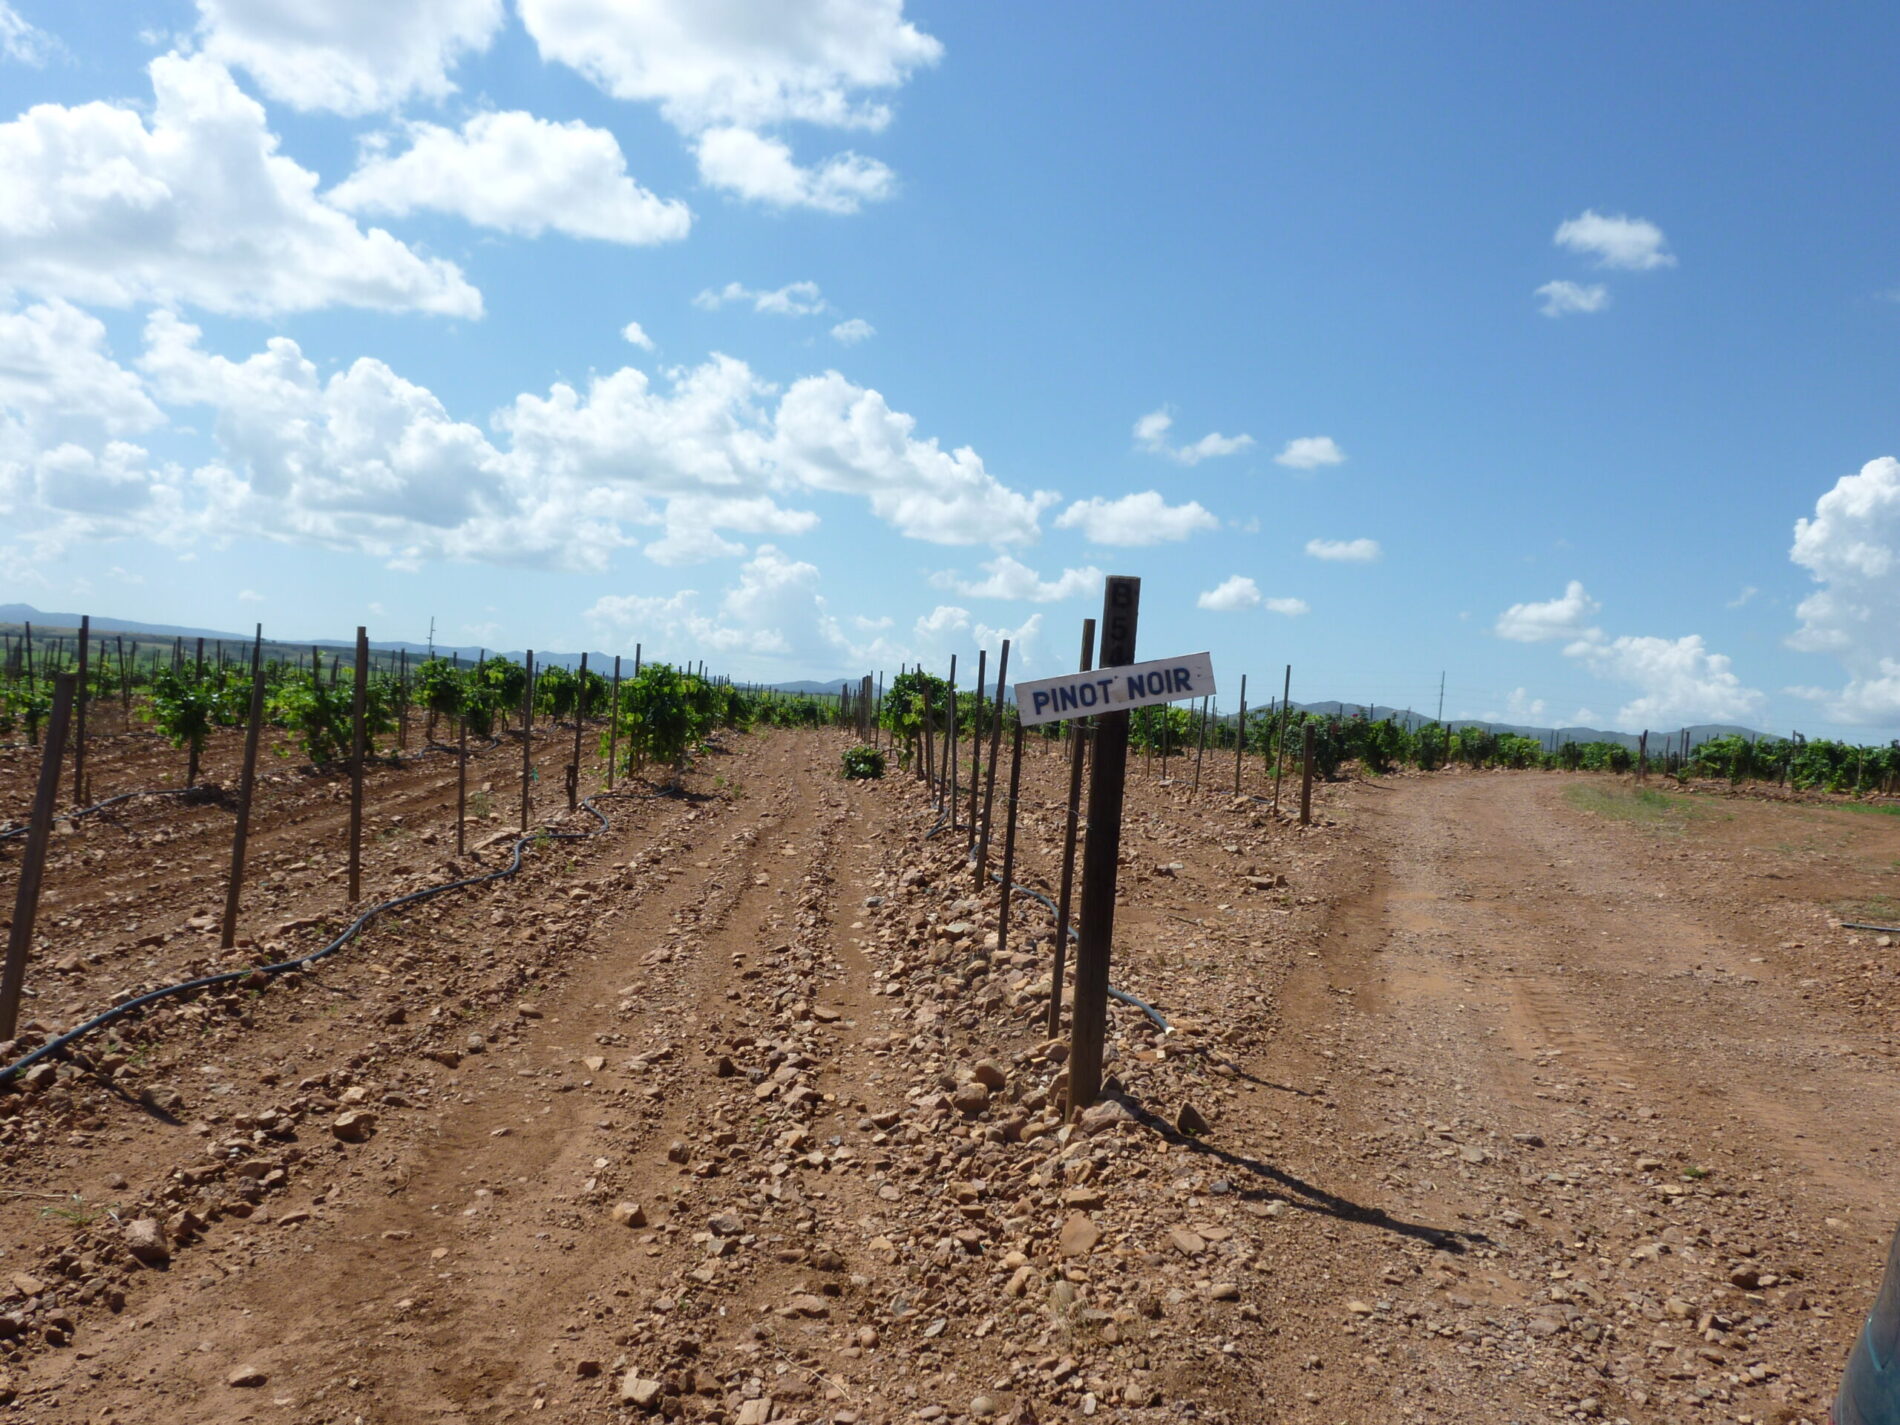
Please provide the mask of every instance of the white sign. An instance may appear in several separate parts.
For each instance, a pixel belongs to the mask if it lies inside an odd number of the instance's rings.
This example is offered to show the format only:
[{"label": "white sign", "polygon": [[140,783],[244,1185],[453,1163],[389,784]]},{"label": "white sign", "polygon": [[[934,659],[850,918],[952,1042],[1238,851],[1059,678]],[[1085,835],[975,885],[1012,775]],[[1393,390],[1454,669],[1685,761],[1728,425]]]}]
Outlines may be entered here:
[{"label": "white sign", "polygon": [[1031,726],[1058,720],[1212,695],[1217,691],[1208,651],[1173,658],[1147,661],[1127,666],[1075,673],[1014,685],[1020,723]]}]

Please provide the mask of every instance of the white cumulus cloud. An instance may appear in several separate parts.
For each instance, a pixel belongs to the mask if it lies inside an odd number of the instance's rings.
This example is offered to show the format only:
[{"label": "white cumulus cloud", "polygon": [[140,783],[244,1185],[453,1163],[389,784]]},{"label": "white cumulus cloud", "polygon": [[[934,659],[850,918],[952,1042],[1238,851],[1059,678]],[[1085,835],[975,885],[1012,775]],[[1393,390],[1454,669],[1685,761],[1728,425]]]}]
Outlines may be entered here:
[{"label": "white cumulus cloud", "polygon": [[808,280],[794,281],[774,290],[750,289],[735,280],[727,283],[722,289],[704,289],[693,299],[696,306],[712,312],[729,303],[750,304],[755,312],[789,316],[816,315],[830,309],[817,283]]},{"label": "white cumulus cloud", "polygon": [[1203,460],[1234,454],[1252,448],[1255,442],[1248,434],[1229,437],[1214,431],[1186,445],[1170,445],[1168,438],[1174,420],[1166,407],[1144,415],[1134,424],[1134,436],[1140,448],[1187,466],[1193,466]]},{"label": "white cumulus cloud", "polygon": [[[1054,493],[1016,491],[991,474],[975,451],[918,436],[914,418],[832,371],[778,388],[727,356],[666,372],[661,384],[633,367],[515,397],[481,427],[457,416],[432,392],[368,356],[326,375],[286,336],[235,359],[206,349],[201,331],[166,309],[151,314],[136,371],[112,360],[101,323],[67,304],[51,302],[0,315],[0,445],[0,556],[16,557],[8,541],[29,541],[36,550],[141,531],[177,543],[242,535],[362,552],[407,569],[441,558],[547,568],[605,569],[616,552],[642,547],[653,562],[673,566],[747,554],[739,536],[796,537],[817,527],[819,511],[798,506],[830,495],[861,502],[901,535],[948,546],[1032,543]],[[191,471],[155,465],[130,437],[164,423],[201,420],[215,441],[215,458]]]},{"label": "white cumulus cloud", "polygon": [[302,110],[328,110],[353,116],[396,107],[411,98],[440,99],[455,91],[449,75],[462,56],[486,50],[504,20],[502,0],[320,0],[293,4],[280,0],[197,0],[205,53],[222,63],[246,69],[269,97]]},{"label": "white cumulus cloud", "polygon": [[1586,209],[1580,216],[1564,221],[1556,230],[1553,241],[1558,246],[1577,254],[1594,258],[1598,267],[1641,271],[1676,265],[1677,258],[1666,250],[1667,242],[1662,230],[1649,220],[1621,215],[1605,215]]},{"label": "white cumulus cloud", "polygon": [[1291,439],[1274,459],[1280,465],[1299,470],[1310,470],[1343,463],[1347,457],[1331,437],[1316,436]]},{"label": "white cumulus cloud", "polygon": [[1802,626],[1786,641],[1797,650],[1828,654],[1839,660],[1847,681],[1828,695],[1825,706],[1836,721],[1858,724],[1892,723],[1900,718],[1900,628],[1894,616],[1900,605],[1900,459],[1884,457],[1866,462],[1858,472],[1840,477],[1816,502],[1813,516],[1797,520],[1790,558],[1809,573],[1817,587],[1796,608]]},{"label": "white cumulus cloud", "polygon": [[1197,607],[1213,611],[1232,612],[1257,607],[1264,601],[1255,580],[1250,577],[1236,575],[1230,577],[1214,588],[1201,592],[1197,599]]},{"label": "white cumulus cloud", "polygon": [[1570,580],[1562,596],[1548,601],[1515,604],[1499,615],[1493,631],[1500,637],[1512,641],[1529,643],[1579,637],[1586,633],[1590,621],[1600,610],[1600,604],[1590,597],[1580,581]]},{"label": "white cumulus cloud", "polygon": [[37,68],[44,66],[59,46],[53,37],[26,21],[13,5],[0,0],[0,54],[13,61]]},{"label": "white cumulus cloud", "polygon": [[1309,556],[1323,560],[1339,562],[1374,562],[1382,557],[1382,548],[1378,541],[1364,537],[1347,540],[1310,539],[1305,546],[1305,551]]},{"label": "white cumulus cloud", "polygon": [[875,336],[875,329],[872,324],[861,318],[853,317],[834,325],[830,333],[834,339],[846,345],[855,345]]},{"label": "white cumulus cloud", "polygon": [[1070,504],[1054,521],[1056,527],[1079,529],[1091,543],[1113,546],[1138,547],[1183,540],[1198,532],[1218,529],[1218,520],[1196,501],[1169,507],[1158,491],[1146,491],[1112,499],[1099,496]]},{"label": "white cumulus cloud", "polygon": [[481,297],[451,262],[422,257],[381,229],[364,230],[316,195],[316,176],[281,154],[260,105],[240,92],[228,73],[209,57],[166,54],[149,65],[155,99],[150,125],[132,108],[97,102],[71,107],[42,103],[0,128],[0,281],[40,293],[111,305],[186,302],[225,314],[267,315],[341,305],[475,317],[482,313]]},{"label": "white cumulus cloud", "polygon": [[759,6],[740,0],[647,0],[637,5],[606,5],[597,0],[520,0],[519,14],[545,59],[572,66],[617,99],[655,103],[669,123],[692,140],[702,177],[710,184],[763,204],[846,212],[891,193],[895,178],[883,163],[848,151],[811,165],[800,165],[788,142],[771,131],[793,123],[874,132],[887,126],[893,114],[883,97],[941,58],[942,44],[903,18],[902,0],[832,0]]},{"label": "white cumulus cloud", "polygon": [[1604,284],[1579,284],[1572,281],[1559,279],[1548,282],[1534,290],[1536,295],[1544,299],[1540,309],[1544,315],[1555,318],[1570,314],[1593,313],[1601,310],[1609,304],[1609,292]]},{"label": "white cumulus cloud", "polygon": [[970,580],[950,571],[932,574],[931,582],[938,587],[949,589],[966,597],[1042,602],[1053,602],[1080,595],[1100,593],[1105,575],[1101,569],[1091,566],[1064,569],[1055,579],[1046,581],[1032,568],[1006,554],[982,563],[988,577],[981,580]]},{"label": "white cumulus cloud", "polygon": [[1614,639],[1586,638],[1565,649],[1565,655],[1577,659],[1597,677],[1634,685],[1640,694],[1619,709],[1615,720],[1621,729],[1664,728],[1696,722],[1738,722],[1759,714],[1765,702],[1761,691],[1744,686],[1727,656],[1710,651],[1699,634],[1670,638],[1626,635]]},{"label": "white cumulus cloud", "polygon": [[655,343],[638,321],[629,321],[621,330],[620,334],[625,341],[648,352],[655,350]]},{"label": "white cumulus cloud", "polygon": [[477,225],[533,237],[550,228],[570,236],[632,244],[649,244],[684,239],[692,222],[690,209],[677,199],[664,199],[641,187],[628,173],[624,155],[613,133],[575,121],[557,123],[518,111],[476,113],[458,131],[425,122],[406,126],[407,148],[396,154],[372,153],[327,197],[347,211],[403,215],[422,209],[451,213]]}]

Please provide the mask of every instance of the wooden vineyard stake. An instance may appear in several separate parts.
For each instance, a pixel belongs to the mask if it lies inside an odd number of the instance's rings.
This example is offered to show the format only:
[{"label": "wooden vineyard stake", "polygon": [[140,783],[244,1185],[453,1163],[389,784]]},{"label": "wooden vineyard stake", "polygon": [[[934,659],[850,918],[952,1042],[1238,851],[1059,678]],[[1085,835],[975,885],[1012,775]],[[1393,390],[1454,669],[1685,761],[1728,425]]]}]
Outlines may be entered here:
[{"label": "wooden vineyard stake", "polygon": [[929,682],[921,682],[922,713],[923,723],[921,734],[920,771],[926,784],[927,792],[934,796],[936,787],[935,751],[932,720],[932,708]]},{"label": "wooden vineyard stake", "polygon": [[982,889],[987,877],[987,863],[990,845],[996,777],[1001,744],[1001,734],[1007,688],[1006,680],[1010,641],[1006,638],[1002,643],[993,709],[989,765],[983,805],[981,834],[977,839],[975,877],[977,888]]},{"label": "wooden vineyard stake", "polygon": [[1284,764],[1286,721],[1290,706],[1290,665],[1286,665],[1285,682],[1280,702],[1281,716],[1275,751],[1275,771],[1272,810],[1277,816],[1280,806],[1280,795]]},{"label": "wooden vineyard stake", "polygon": [[23,647],[28,699],[26,718],[29,736],[29,745],[40,745],[40,730],[38,714],[35,710],[35,679],[32,652],[33,654],[32,625],[27,621],[24,625]]},{"label": "wooden vineyard stake", "polygon": [[407,751],[407,737],[406,733],[408,704],[407,649],[402,649],[399,654],[399,669],[397,677],[398,741],[398,752]]},{"label": "wooden vineyard stake", "polygon": [[566,770],[566,781],[568,797],[568,810],[572,812],[578,810],[578,791],[581,762],[585,703],[587,667],[587,653],[583,652],[580,659],[578,681],[575,703],[575,728],[573,758]]},{"label": "wooden vineyard stake", "polygon": [[1313,769],[1313,726],[1307,722],[1302,728],[1302,780],[1299,822],[1302,826],[1310,825]]},{"label": "wooden vineyard stake", "polygon": [[[1060,1032],[1062,992],[1068,941],[1082,780],[1086,753],[1088,724],[1083,718],[1069,719],[1071,736],[1071,763],[1053,958],[1051,994],[1047,1025],[1048,1036],[1054,1039]],[[1084,620],[1079,668],[1083,672],[1091,671],[1096,622],[1093,618]]]},{"label": "wooden vineyard stake", "polygon": [[1247,707],[1246,694],[1246,675],[1242,674],[1236,730],[1236,742],[1234,776],[1234,794],[1237,798],[1241,792],[1242,759],[1244,752]]},{"label": "wooden vineyard stake", "polygon": [[365,717],[369,656],[366,628],[359,626],[357,630],[352,692],[352,741],[349,837],[348,901],[352,906],[361,899],[361,854],[364,762],[366,753]]},{"label": "wooden vineyard stake", "polygon": [[77,686],[74,725],[73,805],[77,807],[87,804],[85,790],[86,715],[89,697],[88,676],[88,657],[90,638],[90,616],[81,616],[77,653]]},{"label": "wooden vineyard stake", "polygon": [[[131,680],[132,670],[127,660],[123,636],[116,636],[118,670],[121,688],[122,711],[129,731],[129,719],[131,708]],[[134,646],[134,658],[136,658],[136,640]]]},{"label": "wooden vineyard stake", "polygon": [[256,762],[263,711],[265,684],[259,624],[255,635],[252,662],[252,681],[242,767],[233,836],[231,862],[221,929],[221,949],[234,949],[247,846],[248,828],[255,784]]},{"label": "wooden vineyard stake", "polygon": [[606,788],[610,793],[614,787],[621,680],[621,655],[615,655],[609,712],[609,743]]},{"label": "wooden vineyard stake", "polygon": [[950,817],[949,826],[952,832],[957,831],[958,765],[957,732],[958,712],[956,689],[957,657],[954,653],[951,657],[947,694],[948,698],[946,736],[946,753],[941,776],[940,793],[946,792]]},{"label": "wooden vineyard stake", "polygon": [[532,745],[532,709],[534,674],[533,649],[528,649],[525,654],[524,667],[526,675],[521,712],[523,737],[523,751],[520,798],[520,829],[523,836],[528,835],[531,811]]},{"label": "wooden vineyard stake", "polygon": [[1637,768],[1637,781],[1645,781],[1647,777],[1647,752],[1648,732],[1646,728],[1639,737]]},{"label": "wooden vineyard stake", "polygon": [[1015,852],[1018,794],[1023,748],[1024,728],[1019,720],[1012,732],[1011,765],[1005,812],[1005,833],[1001,875],[1001,893],[999,903],[998,944],[997,954],[999,959],[1007,952]]},{"label": "wooden vineyard stake", "polygon": [[15,1038],[27,959],[31,949],[41,887],[52,829],[64,745],[74,699],[76,675],[58,673],[25,850],[21,865],[4,969],[0,974],[0,1042]]},{"label": "wooden vineyard stake", "polygon": [[1205,751],[1208,722],[1210,697],[1203,697],[1202,704],[1197,749],[1191,790],[1194,795],[1198,793],[1203,758]]},{"label": "wooden vineyard stake", "polygon": [[884,698],[884,676],[881,670],[877,676],[877,688],[872,710],[873,746],[881,745],[882,730],[881,725],[881,714]]},{"label": "wooden vineyard stake", "polygon": [[968,809],[967,846],[974,850],[979,818],[979,798],[981,783],[981,749],[983,692],[986,675],[987,650],[980,650],[977,677],[973,688],[974,704],[969,737],[972,763],[972,776]]},{"label": "wooden vineyard stake", "polygon": [[[1080,930],[1076,953],[1067,1114],[1089,1108],[1100,1095],[1129,725],[1129,713],[1126,709],[1097,714],[1089,800],[1090,827],[1084,858]],[[1113,575],[1106,581],[1101,627],[1100,666],[1110,669],[1135,662],[1140,579]]]},{"label": "wooden vineyard stake", "polygon": [[[457,834],[456,854],[459,858],[466,853],[466,791],[468,760],[468,718],[467,695],[464,694],[458,717],[458,763],[456,829]],[[459,671],[459,654],[455,660]]]}]

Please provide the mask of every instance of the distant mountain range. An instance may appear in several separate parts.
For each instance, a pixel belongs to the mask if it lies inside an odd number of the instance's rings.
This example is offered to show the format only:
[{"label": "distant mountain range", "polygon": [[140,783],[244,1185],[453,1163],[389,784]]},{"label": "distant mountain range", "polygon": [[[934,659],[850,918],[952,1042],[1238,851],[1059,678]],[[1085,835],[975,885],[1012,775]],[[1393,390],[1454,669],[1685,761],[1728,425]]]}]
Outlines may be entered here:
[{"label": "distant mountain range", "polygon": [[[1583,727],[1550,728],[1467,719],[1448,720],[1453,728],[1477,727],[1538,740],[1550,749],[1571,742],[1610,742],[1635,750],[1639,740],[1635,734]],[[90,624],[95,633],[127,634],[150,638],[221,641],[228,645],[250,643],[251,634],[149,623],[94,615]],[[1333,701],[1292,704],[1301,711],[1330,716],[1369,716],[1376,720],[1390,717],[1410,729],[1430,725],[1434,720],[1413,710]],[[81,622],[78,614],[42,611],[24,603],[0,604],[0,627],[15,628],[30,621],[37,633],[71,634]],[[1688,733],[1692,747],[1715,738],[1738,734],[1751,739],[1766,735],[1738,725],[1700,724],[1685,728],[1651,730],[1652,750],[1663,748],[1669,738]],[[798,680],[768,685],[772,690],[797,695],[835,695],[854,679]],[[520,659],[524,651],[436,644],[436,655],[472,661],[485,652]],[[353,640],[317,639],[303,641],[266,638],[266,649],[353,648]],[[429,644],[371,640],[372,649],[424,657],[430,652]],[[580,660],[580,653],[536,651],[536,664],[575,667]],[[588,653],[590,667],[601,671],[611,668],[612,654]],[[623,659],[623,670],[631,673],[631,659]]]}]

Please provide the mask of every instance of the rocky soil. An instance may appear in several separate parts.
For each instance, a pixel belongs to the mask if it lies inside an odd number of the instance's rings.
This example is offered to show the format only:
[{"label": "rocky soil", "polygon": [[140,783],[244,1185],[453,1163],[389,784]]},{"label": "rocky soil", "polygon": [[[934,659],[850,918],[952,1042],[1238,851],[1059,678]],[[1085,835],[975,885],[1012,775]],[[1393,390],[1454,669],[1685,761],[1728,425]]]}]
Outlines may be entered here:
[{"label": "rocky soil", "polygon": [[[1413,777],[1320,788],[1314,827],[1274,815],[1257,766],[1234,798],[1230,769],[1134,768],[1124,845],[1114,983],[1155,1008],[1111,1007],[1108,1100],[1076,1121],[1061,1113],[1067,1039],[1047,1035],[1052,916],[1028,895],[1001,906],[912,778],[846,784],[831,733],[733,737],[688,779],[688,797],[608,803],[610,830],[532,853],[522,877],[432,901],[300,978],[164,1010],[0,1100],[0,1418],[42,1421],[727,1421],[1819,1421],[1900,1208],[1888,1139],[1900,1103],[1889,948],[1837,925],[1843,910],[1873,904],[1900,853],[1900,818],[1714,798],[1625,817],[1617,783],[1539,775]],[[64,841],[53,888],[95,907],[46,930],[57,973],[35,1013],[53,1030],[88,997],[169,966],[136,943],[99,901],[162,831],[201,813],[173,805],[133,844],[83,825]],[[440,878],[445,808],[437,770],[393,772],[384,803],[408,807],[375,889]],[[1027,758],[1016,881],[1054,895],[1066,766],[1060,747]],[[218,876],[192,862],[130,871],[175,916],[217,890]],[[329,845],[303,852],[319,875],[270,915],[336,913]]]}]

